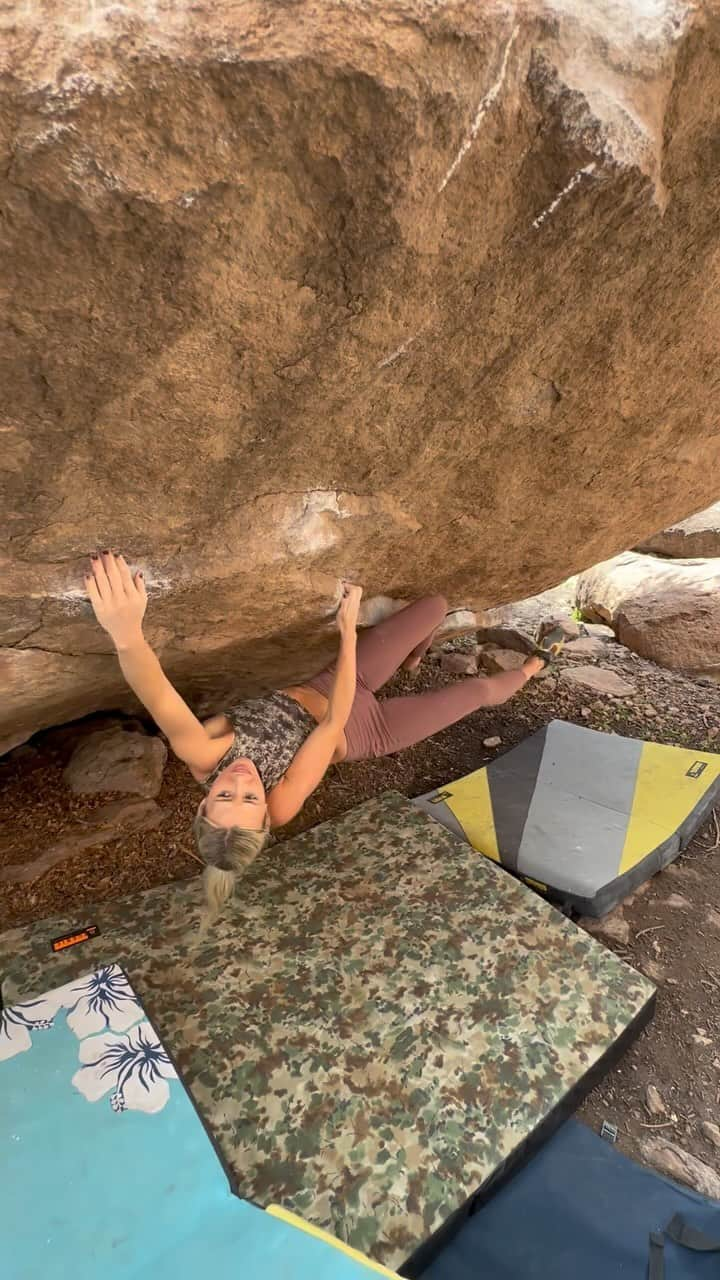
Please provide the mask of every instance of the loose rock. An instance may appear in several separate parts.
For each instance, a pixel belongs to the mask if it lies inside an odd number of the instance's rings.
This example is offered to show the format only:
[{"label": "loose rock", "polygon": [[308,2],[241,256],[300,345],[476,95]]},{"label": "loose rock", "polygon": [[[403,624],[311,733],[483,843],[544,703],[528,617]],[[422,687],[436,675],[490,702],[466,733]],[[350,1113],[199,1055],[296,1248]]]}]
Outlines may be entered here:
[{"label": "loose rock", "polygon": [[716,1149],[720,1150],[720,1126],[710,1121],[704,1121],[701,1125],[701,1130],[704,1136]]},{"label": "loose rock", "polygon": [[473,676],[477,674],[478,668],[477,657],[474,653],[455,651],[441,654],[441,670],[445,674]]},{"label": "loose rock", "polygon": [[691,906],[690,901],[681,894],[673,893],[665,900],[665,904],[669,907],[675,909],[684,909]]},{"label": "loose rock", "polygon": [[659,1090],[652,1084],[648,1084],[646,1091],[646,1106],[649,1113],[654,1116],[663,1116],[667,1114],[667,1110]]},{"label": "loose rock", "polygon": [[[641,962],[640,967],[647,977],[653,982],[659,985],[663,984],[666,979],[666,970],[653,959],[649,958]],[[676,985],[674,981],[670,980],[672,985]]]},{"label": "loose rock", "polygon": [[167,759],[167,748],[161,738],[128,731],[118,726],[101,732],[89,734],[77,747],[63,773],[64,779],[74,794],[90,794],[115,791],[143,796],[149,798],[157,795],[161,787],[163,770]]},{"label": "loose rock", "polygon": [[613,642],[616,638],[612,627],[602,624],[596,623],[584,622],[582,625],[583,629],[589,636]]},{"label": "loose rock", "polygon": [[537,635],[539,643],[553,631],[558,630],[562,633],[567,647],[572,643],[577,643],[582,635],[581,624],[568,617],[556,617],[544,620],[538,629]]},{"label": "loose rock", "polygon": [[483,746],[488,749],[493,749],[498,747],[501,745],[502,739],[498,736],[493,736],[483,740]]},{"label": "loose rock", "polygon": [[656,1136],[641,1140],[640,1147],[643,1158],[658,1171],[695,1189],[703,1195],[716,1199],[720,1199],[720,1176],[704,1162],[687,1152],[668,1139]]},{"label": "loose rock", "polygon": [[590,636],[582,636],[565,644],[563,654],[571,658],[600,658],[607,653],[607,645],[603,640]]},{"label": "loose rock", "polygon": [[587,918],[582,918],[579,922],[584,929],[594,935],[601,937],[626,945],[630,939],[630,925],[624,918],[622,914],[622,908],[618,908],[601,919]]},{"label": "loose rock", "polygon": [[587,666],[564,669],[561,674],[561,680],[586,688],[594,692],[617,698],[630,697],[633,693],[635,688],[615,673],[604,668]]},{"label": "loose rock", "polygon": [[478,656],[479,664],[486,673],[493,674],[504,671],[518,670],[522,667],[526,659],[526,655],[512,650],[500,649],[494,646],[489,646],[481,650]]}]

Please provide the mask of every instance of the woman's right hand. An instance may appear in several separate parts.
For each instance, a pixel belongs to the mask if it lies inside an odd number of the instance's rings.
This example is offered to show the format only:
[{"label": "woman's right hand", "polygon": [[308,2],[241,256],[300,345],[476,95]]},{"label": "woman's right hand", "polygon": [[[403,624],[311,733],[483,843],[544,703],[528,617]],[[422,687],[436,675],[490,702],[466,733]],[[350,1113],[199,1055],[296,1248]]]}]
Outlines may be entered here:
[{"label": "woman's right hand", "polygon": [[116,555],[108,550],[91,557],[91,574],[85,576],[85,585],[97,620],[110,636],[118,650],[129,648],[143,639],[142,624],[147,605],[147,594],[141,571],[133,576],[122,555]]},{"label": "woman's right hand", "polygon": [[354,634],[357,627],[360,603],[363,591],[363,587],[343,581],[342,588],[343,593],[337,616],[338,628],[342,636]]}]

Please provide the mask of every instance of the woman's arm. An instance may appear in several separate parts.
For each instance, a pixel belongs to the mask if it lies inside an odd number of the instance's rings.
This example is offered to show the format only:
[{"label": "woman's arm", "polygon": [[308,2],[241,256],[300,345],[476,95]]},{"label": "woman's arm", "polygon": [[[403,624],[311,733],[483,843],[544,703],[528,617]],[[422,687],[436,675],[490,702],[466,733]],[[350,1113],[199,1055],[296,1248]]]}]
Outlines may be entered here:
[{"label": "woman's arm", "polygon": [[339,653],[333,685],[329,695],[327,713],[297,752],[283,778],[266,797],[272,826],[280,826],[290,821],[299,811],[307,798],[319,784],[332,760],[351,712],[356,686],[356,633],[358,612],[362,591],[360,587],[348,586],[338,614],[338,622],[341,637]]},{"label": "woman's arm", "polygon": [[204,728],[165,676],[157,657],[143,636],[142,623],[147,605],[147,596],[141,572],[133,577],[123,557],[105,552],[91,559],[92,574],[85,577],[86,586],[97,620],[113,640],[123,674],[128,684],[169,740],[174,753],[182,760],[200,770],[211,769],[217,761],[217,745],[213,746]]}]

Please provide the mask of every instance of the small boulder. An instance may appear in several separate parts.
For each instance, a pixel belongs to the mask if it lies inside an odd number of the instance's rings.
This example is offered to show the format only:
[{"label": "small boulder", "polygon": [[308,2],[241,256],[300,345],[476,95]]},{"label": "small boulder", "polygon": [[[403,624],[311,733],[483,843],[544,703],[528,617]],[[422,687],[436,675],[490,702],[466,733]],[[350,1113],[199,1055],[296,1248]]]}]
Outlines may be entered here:
[{"label": "small boulder", "polygon": [[563,650],[563,655],[573,658],[599,658],[605,655],[607,651],[607,645],[603,640],[590,636],[582,636],[566,643]]},{"label": "small boulder", "polygon": [[502,742],[501,736],[492,736],[483,740],[483,746],[488,749],[494,749],[500,746]]},{"label": "small boulder", "polygon": [[598,694],[603,694],[610,697],[623,698],[632,696],[634,692],[634,687],[614,672],[601,667],[585,666],[580,666],[562,670],[561,679],[566,682]]},{"label": "small boulder", "polygon": [[92,794],[106,792],[118,792],[150,798],[158,794],[167,757],[167,748],[161,738],[124,730],[120,725],[90,734],[78,745],[63,773],[64,780],[74,794]]},{"label": "small boulder", "polygon": [[674,909],[683,909],[688,908],[692,905],[689,900],[681,894],[673,893],[665,900],[665,905]]},{"label": "small boulder", "polygon": [[478,670],[477,655],[472,652],[452,651],[443,653],[441,657],[441,671],[445,674],[471,676],[476,675]]},{"label": "small boulder", "polygon": [[526,654],[507,649],[501,649],[494,646],[489,646],[481,650],[478,656],[478,660],[481,667],[487,674],[493,674],[505,671],[517,670],[521,668],[526,660]]},{"label": "small boulder", "polygon": [[582,636],[582,626],[576,621],[568,617],[562,617],[548,618],[541,623],[537,632],[537,639],[540,644],[552,632],[557,630],[561,633],[566,644],[576,641]]},{"label": "small boulder", "polygon": [[705,1196],[715,1199],[720,1199],[720,1177],[715,1171],[702,1161],[665,1138],[655,1136],[643,1140],[640,1145],[641,1153],[646,1162],[663,1174],[693,1188]]}]

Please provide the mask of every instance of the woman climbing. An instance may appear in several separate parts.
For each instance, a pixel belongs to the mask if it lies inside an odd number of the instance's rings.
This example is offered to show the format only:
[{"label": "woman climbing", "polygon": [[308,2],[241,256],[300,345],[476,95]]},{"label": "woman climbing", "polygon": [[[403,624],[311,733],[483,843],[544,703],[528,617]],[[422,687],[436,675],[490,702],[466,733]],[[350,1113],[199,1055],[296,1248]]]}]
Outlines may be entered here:
[{"label": "woman climbing", "polygon": [[123,556],[107,551],[93,555],[85,585],[97,619],[113,640],[124,678],[206,793],[193,824],[199,854],[206,865],[204,876],[208,902],[215,912],[232,893],[235,879],[263,848],[271,828],[284,825],[297,814],[333,762],[362,760],[394,753],[423,740],[480,708],[504,703],[544,667],[544,659],[531,655],[520,669],[486,677],[470,677],[439,690],[380,701],[374,695],[398,669],[417,668],[447,612],[446,600],[438,595],[418,600],[357,637],[357,624],[362,588],[346,583],[337,617],[340,642],[337,661],[307,683],[243,702],[201,723],[170,683],[141,629],[148,599],[141,571],[133,575]]}]

